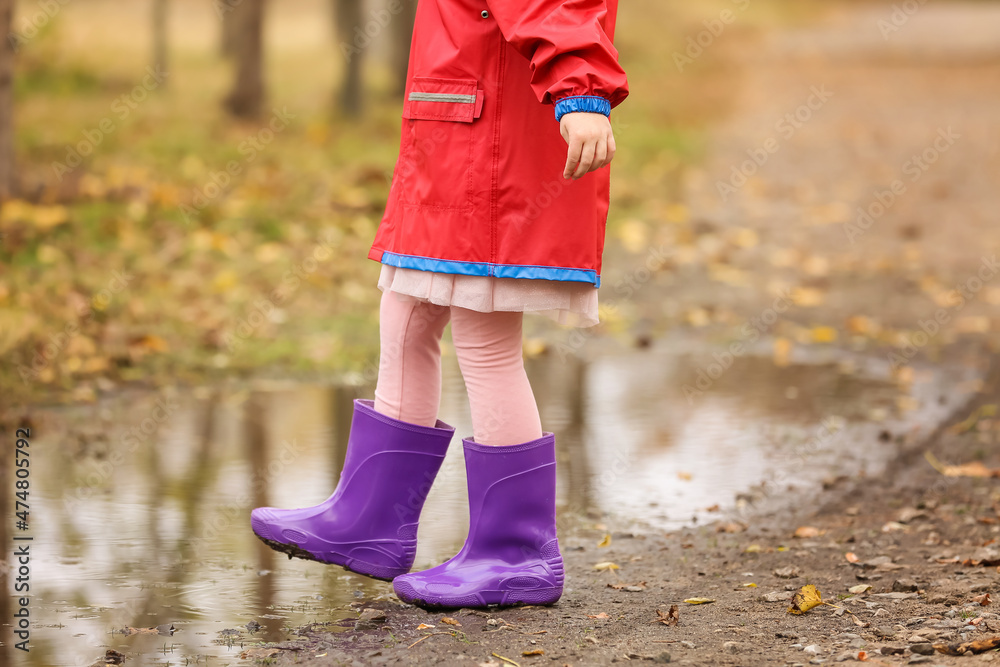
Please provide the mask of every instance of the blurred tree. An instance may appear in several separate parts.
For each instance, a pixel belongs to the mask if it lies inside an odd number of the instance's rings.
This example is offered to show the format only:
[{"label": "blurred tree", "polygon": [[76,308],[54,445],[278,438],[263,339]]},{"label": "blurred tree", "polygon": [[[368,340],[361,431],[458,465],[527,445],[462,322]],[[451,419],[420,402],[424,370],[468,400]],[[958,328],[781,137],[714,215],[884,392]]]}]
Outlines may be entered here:
[{"label": "blurred tree", "polygon": [[362,56],[370,38],[362,43],[357,43],[363,33],[362,22],[362,0],[332,0],[335,33],[340,44],[340,50],[346,61],[346,67],[336,106],[347,116],[354,118],[360,114],[362,106]]},{"label": "blurred tree", "polygon": [[232,12],[236,5],[239,4],[240,0],[216,0],[215,4],[216,10],[219,15],[221,23],[221,32],[220,53],[225,57],[229,57],[235,54],[235,48],[237,31],[236,28],[237,23],[232,17]]},{"label": "blurred tree", "polygon": [[236,22],[232,28],[234,31],[233,56],[235,60],[235,77],[234,86],[224,103],[227,110],[234,115],[241,118],[259,118],[263,105],[265,91],[263,77],[263,25],[265,0],[238,0],[231,7],[224,20]]},{"label": "blurred tree", "polygon": [[13,83],[15,44],[15,36],[12,29],[13,11],[14,0],[0,0],[0,37],[3,41],[0,45],[0,202],[11,197],[14,183],[13,172]]},{"label": "blurred tree", "polygon": [[168,16],[168,0],[153,0],[152,20],[153,24],[153,64],[155,71],[164,72],[168,71],[168,30],[167,26]]},{"label": "blurred tree", "polygon": [[417,0],[401,0],[402,11],[394,20],[392,26],[393,65],[397,80],[397,93],[402,96],[405,92],[406,80],[409,61],[409,55],[414,24]]}]

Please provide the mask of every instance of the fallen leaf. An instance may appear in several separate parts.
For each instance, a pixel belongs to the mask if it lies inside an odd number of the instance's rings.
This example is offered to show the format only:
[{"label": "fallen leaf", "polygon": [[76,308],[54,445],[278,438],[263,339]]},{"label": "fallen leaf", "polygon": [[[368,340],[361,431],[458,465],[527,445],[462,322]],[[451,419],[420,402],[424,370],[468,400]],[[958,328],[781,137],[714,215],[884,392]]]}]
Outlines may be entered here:
[{"label": "fallen leaf", "polygon": [[523,651],[521,656],[538,656],[546,654],[543,649],[535,649],[533,650]]},{"label": "fallen leaf", "polygon": [[715,599],[703,597],[694,597],[685,599],[684,602],[690,604],[695,605],[712,603],[716,601]]},{"label": "fallen leaf", "polygon": [[752,582],[746,582],[748,583],[743,583],[742,586],[746,588],[757,588],[757,584]]},{"label": "fallen leaf", "polygon": [[785,367],[789,365],[792,348],[792,342],[786,338],[779,337],[774,340],[773,349],[773,360],[775,365],[779,367]]},{"label": "fallen leaf", "polygon": [[716,532],[732,534],[742,532],[747,529],[747,525],[737,522],[729,522],[727,523],[718,525],[716,528]]},{"label": "fallen leaf", "polygon": [[615,570],[621,569],[618,565],[612,562],[608,561],[606,562],[601,562],[594,565],[593,569],[598,571]]},{"label": "fallen leaf", "polygon": [[607,533],[603,538],[597,545],[600,548],[609,546],[612,541],[611,533]]},{"label": "fallen leaf", "polygon": [[860,559],[859,559],[857,555],[852,552],[847,552],[845,555],[846,560],[851,563],[858,563]]},{"label": "fallen leaf", "polygon": [[461,627],[463,625],[459,621],[451,617],[444,617],[439,621],[442,623],[455,626]]},{"label": "fallen leaf", "polygon": [[658,618],[652,622],[654,623],[660,623],[669,626],[675,626],[679,624],[679,611],[677,605],[671,605],[667,613],[665,613],[661,610],[657,609],[656,612]]},{"label": "fallen leaf", "polygon": [[873,587],[867,584],[861,584],[849,587],[849,592],[856,595],[864,593],[870,591]]},{"label": "fallen leaf", "polygon": [[975,461],[959,465],[946,465],[939,461],[930,451],[925,452],[925,457],[932,467],[945,476],[954,477],[1000,477],[1000,469],[993,469],[987,468],[981,461]]},{"label": "fallen leaf", "polygon": [[978,654],[1000,647],[1000,637],[993,637],[986,639],[978,640],[961,643],[943,644],[933,644],[934,649],[940,653],[951,655],[964,655],[969,653]]},{"label": "fallen leaf", "polygon": [[422,623],[417,626],[417,630],[420,630],[431,629],[437,626],[434,625]]},{"label": "fallen leaf", "polygon": [[677,477],[684,481],[690,481],[692,478],[692,473],[683,471],[677,471]]},{"label": "fallen leaf", "polygon": [[991,602],[990,595],[989,593],[985,593],[978,596],[972,597],[973,601],[978,603],[982,606],[988,606]]},{"label": "fallen leaf", "polygon": [[763,551],[762,547],[758,544],[752,544],[748,545],[744,551],[746,553],[759,553]]},{"label": "fallen leaf", "polygon": [[601,612],[595,615],[589,615],[586,617],[593,619],[605,619],[610,618],[610,616],[604,612]]},{"label": "fallen leaf", "polygon": [[617,590],[624,590],[630,592],[640,592],[645,590],[647,585],[645,581],[642,581],[635,584],[617,583],[616,584],[608,583],[607,587]]},{"label": "fallen leaf", "polygon": [[801,614],[823,603],[820,591],[813,585],[809,584],[801,587],[797,593],[793,596],[792,602],[787,611],[792,614]]},{"label": "fallen leaf", "polygon": [[823,535],[825,531],[821,531],[820,529],[810,526],[802,526],[797,528],[794,534],[794,538],[814,538]]}]

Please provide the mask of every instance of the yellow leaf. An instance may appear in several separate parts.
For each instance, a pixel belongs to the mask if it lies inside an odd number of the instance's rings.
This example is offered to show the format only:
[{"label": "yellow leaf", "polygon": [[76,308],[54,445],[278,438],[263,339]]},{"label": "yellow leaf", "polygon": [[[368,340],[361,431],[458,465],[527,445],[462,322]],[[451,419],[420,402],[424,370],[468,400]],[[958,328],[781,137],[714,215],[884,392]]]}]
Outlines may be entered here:
[{"label": "yellow leaf", "polygon": [[759,244],[759,236],[755,230],[746,228],[739,228],[736,232],[733,239],[734,243],[739,246],[745,248],[752,248]]},{"label": "yellow leaf", "polygon": [[716,601],[715,599],[703,597],[696,597],[692,598],[684,599],[684,602],[690,604],[695,605],[712,603]]},{"label": "yellow leaf", "polygon": [[522,654],[524,656],[535,656],[544,655],[545,653],[543,649],[532,649],[534,650],[523,651]]},{"label": "yellow leaf", "polygon": [[759,553],[763,551],[762,547],[758,544],[751,544],[743,551],[746,553]]},{"label": "yellow leaf", "polygon": [[34,224],[40,229],[47,230],[67,222],[69,218],[68,213],[66,208],[62,206],[37,206],[34,211]]},{"label": "yellow leaf", "polygon": [[234,288],[238,282],[239,278],[237,273],[231,269],[227,269],[218,273],[214,279],[213,283],[213,287],[216,292],[227,292]]},{"label": "yellow leaf", "polygon": [[431,629],[437,626],[434,625],[422,623],[417,626],[417,630],[420,630]]},{"label": "yellow leaf", "polygon": [[742,586],[746,588],[757,588],[757,584],[752,582],[746,582],[748,583],[743,583]]},{"label": "yellow leaf", "polygon": [[816,326],[811,331],[811,336],[813,341],[817,343],[830,343],[836,341],[838,335],[836,330],[828,326]]},{"label": "yellow leaf", "polygon": [[648,228],[645,222],[638,220],[627,220],[622,223],[618,231],[618,236],[626,250],[632,253],[637,254],[642,252],[647,248],[649,243],[648,236]]},{"label": "yellow leaf", "polygon": [[783,367],[788,366],[793,345],[791,341],[785,338],[775,338],[773,349],[773,359],[776,366]]},{"label": "yellow leaf", "polygon": [[792,603],[787,612],[793,614],[801,614],[823,603],[820,591],[815,586],[810,584],[800,588],[793,597]]},{"label": "yellow leaf", "polygon": [[801,307],[815,307],[821,305],[825,299],[825,294],[818,289],[805,287],[799,287],[792,290],[791,299],[796,306]]},{"label": "yellow leaf", "polygon": [[692,479],[692,475],[690,472],[682,471],[678,471],[677,474],[678,478],[685,481],[689,481]]},{"label": "yellow leaf", "polygon": [[615,570],[621,569],[618,565],[609,561],[601,562],[594,565],[593,568],[598,571]]},{"label": "yellow leaf", "polygon": [[461,627],[462,624],[457,620],[451,617],[443,617],[440,622],[446,624]]},{"label": "yellow leaf", "polygon": [[604,536],[604,538],[596,545],[599,547],[606,547],[610,545],[612,541],[611,534],[609,533]]},{"label": "yellow leaf", "polygon": [[536,358],[543,354],[547,349],[547,345],[544,338],[537,337],[535,338],[527,338],[524,342],[523,348],[524,354],[527,358]]}]

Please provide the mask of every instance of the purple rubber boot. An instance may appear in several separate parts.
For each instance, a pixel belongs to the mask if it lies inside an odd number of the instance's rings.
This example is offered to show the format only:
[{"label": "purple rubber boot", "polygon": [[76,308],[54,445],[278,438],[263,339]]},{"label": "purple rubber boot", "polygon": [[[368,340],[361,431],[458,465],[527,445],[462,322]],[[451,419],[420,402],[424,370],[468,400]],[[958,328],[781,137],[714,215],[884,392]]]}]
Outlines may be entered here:
[{"label": "purple rubber boot", "polygon": [[418,520],[424,502],[447,451],[454,429],[440,420],[435,427],[426,427],[397,420],[375,411],[372,400],[356,399],[344,467],[335,491],[326,501],[313,507],[298,509],[257,508],[250,513],[253,533],[272,548],[296,557],[339,565],[357,573],[388,580],[409,571],[415,557]]},{"label": "purple rubber boot", "polygon": [[425,607],[484,607],[489,605],[550,604],[558,601],[563,591],[564,569],[556,535],[555,496],[556,472],[554,435],[546,432],[541,439],[513,446],[485,446],[468,439],[463,439],[470,508],[470,529],[464,548],[455,556],[437,567],[395,578],[393,583],[396,594],[403,601]]}]

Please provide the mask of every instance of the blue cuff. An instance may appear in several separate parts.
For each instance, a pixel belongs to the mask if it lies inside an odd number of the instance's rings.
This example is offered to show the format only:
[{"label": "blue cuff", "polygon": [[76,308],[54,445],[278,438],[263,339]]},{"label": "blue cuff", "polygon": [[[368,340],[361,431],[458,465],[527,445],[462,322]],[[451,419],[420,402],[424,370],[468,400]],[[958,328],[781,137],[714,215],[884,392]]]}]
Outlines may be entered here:
[{"label": "blue cuff", "polygon": [[587,112],[600,113],[606,116],[610,116],[611,106],[609,101],[603,97],[595,96],[571,96],[559,100],[555,105],[555,116],[557,121],[561,120],[562,116],[568,113],[575,112]]}]

